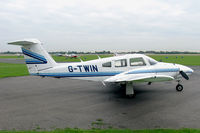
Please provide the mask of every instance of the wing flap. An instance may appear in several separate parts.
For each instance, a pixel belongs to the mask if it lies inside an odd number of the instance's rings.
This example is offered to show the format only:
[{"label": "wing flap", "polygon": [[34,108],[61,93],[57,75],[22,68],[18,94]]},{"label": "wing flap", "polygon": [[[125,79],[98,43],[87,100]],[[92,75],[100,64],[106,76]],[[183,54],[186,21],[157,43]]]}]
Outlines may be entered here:
[{"label": "wing flap", "polygon": [[169,81],[174,80],[174,78],[170,76],[162,75],[158,75],[154,76],[144,77],[137,80],[133,80],[133,81],[142,82],[156,82]]}]

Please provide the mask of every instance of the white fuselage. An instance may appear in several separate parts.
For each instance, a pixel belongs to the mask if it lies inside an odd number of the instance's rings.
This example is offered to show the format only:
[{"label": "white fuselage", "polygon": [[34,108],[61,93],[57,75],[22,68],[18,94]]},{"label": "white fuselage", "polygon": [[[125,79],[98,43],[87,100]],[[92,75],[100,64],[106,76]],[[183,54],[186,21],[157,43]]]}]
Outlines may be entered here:
[{"label": "white fuselage", "polygon": [[[193,70],[187,67],[180,65],[169,63],[156,62],[155,60],[147,56],[140,54],[126,54],[128,55],[117,56],[99,59],[84,62],[68,63],[60,63],[55,67],[44,70],[39,70],[35,73],[30,73],[33,75],[44,76],[59,77],[101,77],[99,76],[105,77],[112,76],[125,72],[127,74],[144,75],[149,75],[153,74],[164,75],[174,77],[174,79],[177,79],[181,77],[179,73],[180,69],[189,75],[193,72]],[[158,80],[150,80],[152,81],[151,82],[155,82]],[[137,59],[135,63],[134,59]],[[150,81],[146,81],[146,82],[150,82]],[[121,62],[119,61],[122,60]]]}]

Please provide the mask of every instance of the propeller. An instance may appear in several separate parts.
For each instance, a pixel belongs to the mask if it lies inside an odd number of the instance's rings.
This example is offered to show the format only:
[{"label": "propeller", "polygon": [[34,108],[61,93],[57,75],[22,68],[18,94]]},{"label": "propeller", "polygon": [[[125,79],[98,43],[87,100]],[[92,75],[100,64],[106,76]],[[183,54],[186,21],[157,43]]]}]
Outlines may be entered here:
[{"label": "propeller", "polygon": [[181,71],[180,70],[180,74],[183,75],[181,76],[187,80],[189,80],[189,78],[187,74],[185,72]]}]

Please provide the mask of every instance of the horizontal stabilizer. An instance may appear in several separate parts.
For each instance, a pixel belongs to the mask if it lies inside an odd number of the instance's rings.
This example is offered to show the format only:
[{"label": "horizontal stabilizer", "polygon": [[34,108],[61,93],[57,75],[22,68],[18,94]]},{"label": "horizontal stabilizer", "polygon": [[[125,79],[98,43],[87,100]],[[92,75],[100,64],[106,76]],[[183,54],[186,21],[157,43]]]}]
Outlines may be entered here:
[{"label": "horizontal stabilizer", "polygon": [[18,40],[10,42],[7,44],[14,45],[23,45],[21,46],[30,45],[37,44],[41,44],[41,42],[39,40],[35,39],[24,39],[22,40]]}]

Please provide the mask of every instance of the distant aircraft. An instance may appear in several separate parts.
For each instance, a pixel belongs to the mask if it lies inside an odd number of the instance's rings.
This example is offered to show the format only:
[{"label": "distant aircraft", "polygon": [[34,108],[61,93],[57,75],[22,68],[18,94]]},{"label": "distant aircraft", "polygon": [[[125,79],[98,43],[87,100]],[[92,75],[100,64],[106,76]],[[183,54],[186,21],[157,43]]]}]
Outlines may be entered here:
[{"label": "distant aircraft", "polygon": [[62,55],[66,57],[66,59],[69,58],[75,58],[79,57],[75,54],[64,54],[66,55]]},{"label": "distant aircraft", "polygon": [[45,77],[45,76],[58,78],[69,77],[80,77],[86,79],[95,80],[99,80],[103,82],[103,84],[112,83],[117,83],[126,87],[126,95],[130,97],[134,95],[134,91],[133,84],[140,82],[146,82],[150,85],[153,82],[171,81],[174,80],[178,82],[176,89],[178,91],[183,91],[183,86],[179,83],[184,79],[189,80],[188,75],[192,74],[193,70],[190,68],[182,65],[170,63],[157,62],[157,61],[145,55],[141,54],[130,54],[118,56],[97,59],[89,61],[84,61],[72,63],[56,63],[50,55],[43,48],[40,41],[36,39],[26,39],[10,42],[8,44],[16,45],[20,45],[25,58],[25,61],[27,65],[30,75],[40,76]]},{"label": "distant aircraft", "polygon": [[63,55],[59,53],[57,54],[55,55],[57,56],[63,56]]}]

